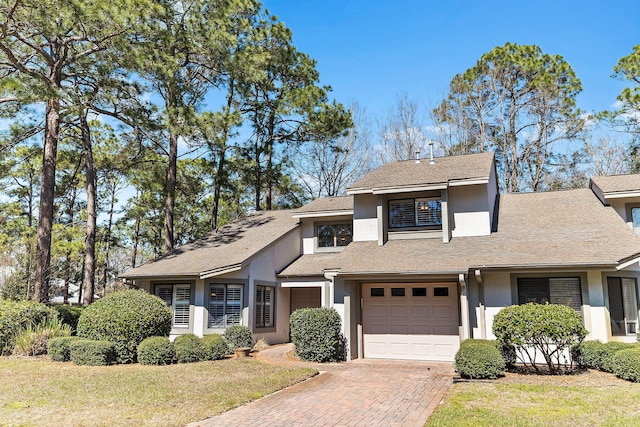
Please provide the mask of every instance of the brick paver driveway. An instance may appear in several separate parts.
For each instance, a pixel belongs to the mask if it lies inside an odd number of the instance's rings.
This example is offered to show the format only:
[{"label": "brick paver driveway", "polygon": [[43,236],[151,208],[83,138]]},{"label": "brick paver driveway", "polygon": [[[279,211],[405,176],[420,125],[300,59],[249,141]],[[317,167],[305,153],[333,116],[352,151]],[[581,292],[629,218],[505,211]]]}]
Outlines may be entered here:
[{"label": "brick paver driveway", "polygon": [[[211,427],[216,426],[422,426],[438,404],[451,384],[454,373],[452,363],[370,360],[356,360],[346,364],[312,365],[324,373],[286,389],[204,421],[193,423],[189,426]],[[272,362],[278,363],[275,357]]]}]

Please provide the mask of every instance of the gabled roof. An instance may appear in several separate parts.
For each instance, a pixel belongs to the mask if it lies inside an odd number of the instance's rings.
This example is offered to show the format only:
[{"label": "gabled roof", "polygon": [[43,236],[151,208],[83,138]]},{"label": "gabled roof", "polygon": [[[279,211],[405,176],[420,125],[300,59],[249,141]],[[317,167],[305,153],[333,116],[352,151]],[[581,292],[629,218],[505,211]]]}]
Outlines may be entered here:
[{"label": "gabled roof", "polygon": [[353,215],[353,196],[342,196],[340,197],[331,197],[319,198],[300,208],[292,215],[296,218],[315,217],[343,215]]},{"label": "gabled roof", "polygon": [[271,245],[298,226],[298,220],[292,217],[294,210],[257,212],[226,225],[205,237],[194,242],[177,248],[153,261],[123,273],[121,277],[130,279],[149,278],[162,276],[209,277],[239,269],[255,255]]},{"label": "gabled roof", "polygon": [[623,175],[599,176],[591,177],[590,186],[598,196],[604,203],[604,199],[639,196],[640,194],[640,174],[627,174]]},{"label": "gabled roof", "polygon": [[522,268],[595,266],[615,268],[640,255],[640,240],[611,207],[603,206],[588,188],[575,190],[541,193],[514,193],[500,196],[498,230],[489,236],[453,238],[449,243],[443,243],[440,238],[389,241],[380,247],[377,242],[352,242],[337,257],[325,258],[320,255],[304,255],[282,271],[280,276],[300,276],[321,275],[324,269],[339,269],[340,275],[375,274],[453,274],[466,272],[471,268]]},{"label": "gabled roof", "polygon": [[371,193],[378,194],[393,192],[415,191],[443,189],[450,185],[460,184],[487,183],[493,167],[494,154],[491,152],[483,153],[435,158],[432,165],[428,159],[422,159],[418,162],[410,160],[388,163],[366,175],[347,188],[347,194]]}]

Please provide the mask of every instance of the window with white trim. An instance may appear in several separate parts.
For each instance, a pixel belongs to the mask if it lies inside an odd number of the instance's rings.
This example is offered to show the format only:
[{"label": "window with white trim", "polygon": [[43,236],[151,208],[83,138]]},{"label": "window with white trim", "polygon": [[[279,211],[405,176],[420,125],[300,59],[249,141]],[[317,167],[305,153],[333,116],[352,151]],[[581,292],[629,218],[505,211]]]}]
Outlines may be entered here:
[{"label": "window with white trim", "polygon": [[442,226],[442,221],[441,198],[418,198],[412,199],[393,200],[389,201],[389,228],[420,227],[432,227],[434,228]]},{"label": "window with white trim", "polygon": [[581,314],[581,308],[582,302],[580,281],[580,277],[560,277],[554,278],[536,277],[530,278],[517,278],[518,294],[518,304],[525,304],[531,302],[541,304],[546,303],[567,305]]},{"label": "window with white trim", "polygon": [[339,224],[319,224],[317,227],[317,235],[318,247],[324,248],[339,247],[347,246],[353,240],[353,225],[350,223],[341,223]]},{"label": "window with white trim", "polygon": [[190,321],[191,289],[191,284],[162,284],[155,286],[155,295],[164,301],[172,310],[173,315],[172,324],[173,328],[188,328]]},{"label": "window with white trim", "polygon": [[257,285],[256,288],[255,317],[255,325],[257,328],[272,327],[274,326],[274,310],[275,290],[275,286],[269,286]]},{"label": "window with white trim", "polygon": [[607,281],[609,301],[609,307],[612,331],[612,335],[616,336],[625,335],[634,335],[637,333],[638,319],[638,310],[636,284],[636,280],[632,278],[608,277]]},{"label": "window with white trim", "polygon": [[209,287],[209,311],[208,328],[224,328],[234,325],[241,325],[242,319],[243,285],[225,284],[211,284]]}]

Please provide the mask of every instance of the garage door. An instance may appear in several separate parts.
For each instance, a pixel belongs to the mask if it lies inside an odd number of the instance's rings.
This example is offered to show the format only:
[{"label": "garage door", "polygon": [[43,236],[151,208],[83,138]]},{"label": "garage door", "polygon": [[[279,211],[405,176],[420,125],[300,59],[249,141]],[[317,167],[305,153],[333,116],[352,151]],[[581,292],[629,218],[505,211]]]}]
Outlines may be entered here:
[{"label": "garage door", "polygon": [[412,283],[408,284],[363,284],[363,326],[364,356],[368,358],[428,360],[441,361],[452,361],[459,347],[459,331],[457,285],[453,283]]}]

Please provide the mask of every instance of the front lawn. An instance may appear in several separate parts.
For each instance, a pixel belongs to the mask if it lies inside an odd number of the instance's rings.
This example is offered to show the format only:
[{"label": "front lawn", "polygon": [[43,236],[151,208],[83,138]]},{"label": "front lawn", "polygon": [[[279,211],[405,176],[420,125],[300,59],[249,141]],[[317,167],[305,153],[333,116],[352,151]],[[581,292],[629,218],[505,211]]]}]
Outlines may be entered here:
[{"label": "front lawn", "polygon": [[491,382],[465,382],[454,384],[450,389],[443,403],[429,419],[426,425],[430,427],[453,426],[489,426],[493,427],[508,426],[623,426],[640,425],[640,384],[628,382],[617,378],[611,374],[590,370],[588,373],[566,376],[542,376],[509,374],[504,378]]},{"label": "front lawn", "polygon": [[49,426],[54,425],[77,426],[176,426],[201,420],[301,381],[315,374],[314,370],[269,365],[250,359],[235,359],[164,366],[120,365],[101,367],[77,366],[71,363],[54,363],[45,358],[0,358],[0,425]]}]

